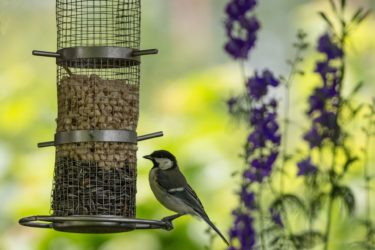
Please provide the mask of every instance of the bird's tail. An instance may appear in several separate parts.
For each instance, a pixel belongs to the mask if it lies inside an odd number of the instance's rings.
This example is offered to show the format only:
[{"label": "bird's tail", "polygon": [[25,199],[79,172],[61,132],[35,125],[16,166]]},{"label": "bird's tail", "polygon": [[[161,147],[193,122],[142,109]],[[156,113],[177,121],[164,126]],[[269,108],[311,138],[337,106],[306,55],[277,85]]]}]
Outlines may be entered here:
[{"label": "bird's tail", "polygon": [[230,245],[226,238],[223,235],[218,228],[214,225],[206,214],[205,214],[201,216],[202,220],[203,218],[207,224],[217,233],[228,246]]}]

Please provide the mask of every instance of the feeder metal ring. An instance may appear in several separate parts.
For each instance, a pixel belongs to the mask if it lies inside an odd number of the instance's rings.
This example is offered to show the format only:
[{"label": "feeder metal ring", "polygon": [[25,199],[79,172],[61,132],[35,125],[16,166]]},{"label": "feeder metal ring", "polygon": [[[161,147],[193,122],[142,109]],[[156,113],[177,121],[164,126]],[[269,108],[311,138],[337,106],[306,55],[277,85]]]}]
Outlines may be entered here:
[{"label": "feeder metal ring", "polygon": [[170,221],[147,220],[143,219],[127,218],[119,216],[95,215],[59,216],[55,216],[37,215],[35,216],[25,217],[19,220],[19,224],[30,227],[43,228],[51,228],[57,231],[80,233],[113,233],[124,232],[141,229],[163,229],[168,231],[172,229],[173,227]]},{"label": "feeder metal ring", "polygon": [[127,130],[76,130],[72,131],[58,132],[55,135],[55,141],[56,145],[71,143],[88,142],[120,142],[137,143],[137,135],[135,131]]}]

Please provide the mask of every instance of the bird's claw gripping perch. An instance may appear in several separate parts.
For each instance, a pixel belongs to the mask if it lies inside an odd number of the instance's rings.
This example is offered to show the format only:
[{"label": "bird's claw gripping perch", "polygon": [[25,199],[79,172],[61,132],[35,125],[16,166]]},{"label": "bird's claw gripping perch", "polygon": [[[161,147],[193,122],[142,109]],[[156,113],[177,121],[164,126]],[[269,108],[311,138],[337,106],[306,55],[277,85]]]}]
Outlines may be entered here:
[{"label": "bird's claw gripping perch", "polygon": [[161,220],[166,224],[165,230],[170,231],[174,228],[173,225],[172,221],[184,215],[185,214],[176,214],[174,215],[165,217]]}]

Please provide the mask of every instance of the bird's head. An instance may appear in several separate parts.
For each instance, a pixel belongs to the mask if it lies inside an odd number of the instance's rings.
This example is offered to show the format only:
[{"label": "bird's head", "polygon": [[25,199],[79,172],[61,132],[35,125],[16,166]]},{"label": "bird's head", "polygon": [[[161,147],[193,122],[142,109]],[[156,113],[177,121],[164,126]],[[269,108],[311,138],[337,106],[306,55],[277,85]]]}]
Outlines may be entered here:
[{"label": "bird's head", "polygon": [[154,151],[152,154],[143,156],[143,158],[150,160],[153,162],[154,166],[159,168],[162,170],[168,170],[177,167],[177,162],[175,156],[169,152],[165,150],[156,150],[158,151]]}]

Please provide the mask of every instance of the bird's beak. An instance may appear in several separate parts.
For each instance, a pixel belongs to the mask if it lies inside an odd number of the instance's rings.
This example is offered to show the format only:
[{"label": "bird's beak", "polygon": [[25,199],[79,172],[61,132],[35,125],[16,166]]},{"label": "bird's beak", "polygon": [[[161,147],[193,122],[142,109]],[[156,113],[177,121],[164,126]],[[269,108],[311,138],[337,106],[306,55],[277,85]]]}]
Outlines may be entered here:
[{"label": "bird's beak", "polygon": [[148,155],[146,155],[144,156],[142,157],[149,160],[151,160],[153,159],[152,156]]}]

